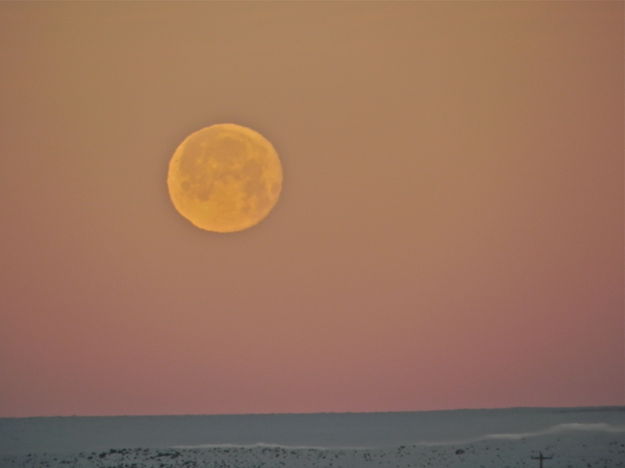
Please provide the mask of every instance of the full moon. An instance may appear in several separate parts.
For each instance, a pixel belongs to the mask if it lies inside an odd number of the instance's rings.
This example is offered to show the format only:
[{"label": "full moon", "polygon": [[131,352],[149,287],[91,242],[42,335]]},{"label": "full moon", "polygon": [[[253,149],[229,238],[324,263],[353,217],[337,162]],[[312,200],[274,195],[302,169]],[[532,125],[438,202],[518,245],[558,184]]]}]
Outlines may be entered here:
[{"label": "full moon", "polygon": [[259,133],[249,128],[234,124],[226,123],[213,125],[194,132],[185,138],[175,151],[169,163],[167,182],[170,197],[175,208],[186,219],[199,228],[210,231],[224,233],[242,231],[259,223],[270,213],[280,196],[282,185],[282,168],[278,155],[271,143]]}]

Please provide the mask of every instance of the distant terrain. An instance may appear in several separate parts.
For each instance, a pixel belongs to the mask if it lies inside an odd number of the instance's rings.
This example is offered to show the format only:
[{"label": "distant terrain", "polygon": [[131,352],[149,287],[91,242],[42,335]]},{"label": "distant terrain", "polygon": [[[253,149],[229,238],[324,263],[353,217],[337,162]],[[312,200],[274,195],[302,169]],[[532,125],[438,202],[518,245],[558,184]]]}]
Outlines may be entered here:
[{"label": "distant terrain", "polygon": [[542,453],[544,468],[625,468],[625,407],[607,407],[603,408],[534,408],[396,413],[368,413],[277,415],[107,417],[14,418],[0,420],[0,468],[42,467],[97,468],[159,468],[174,467],[241,468],[280,467],[303,468],[324,467],[343,468],[374,467],[402,468],[415,467],[459,467],[494,468],[539,466]]}]

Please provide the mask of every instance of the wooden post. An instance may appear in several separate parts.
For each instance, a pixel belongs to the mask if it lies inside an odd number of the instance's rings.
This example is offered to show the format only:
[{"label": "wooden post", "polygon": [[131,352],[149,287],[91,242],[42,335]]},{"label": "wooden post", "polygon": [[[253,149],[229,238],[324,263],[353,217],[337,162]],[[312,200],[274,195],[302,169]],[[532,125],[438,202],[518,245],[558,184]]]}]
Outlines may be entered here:
[{"label": "wooden post", "polygon": [[535,460],[539,460],[539,468],[543,468],[543,462],[544,460],[548,460],[553,458],[553,456],[551,456],[547,457],[542,454],[542,452],[539,452],[539,456],[537,457],[530,457]]}]

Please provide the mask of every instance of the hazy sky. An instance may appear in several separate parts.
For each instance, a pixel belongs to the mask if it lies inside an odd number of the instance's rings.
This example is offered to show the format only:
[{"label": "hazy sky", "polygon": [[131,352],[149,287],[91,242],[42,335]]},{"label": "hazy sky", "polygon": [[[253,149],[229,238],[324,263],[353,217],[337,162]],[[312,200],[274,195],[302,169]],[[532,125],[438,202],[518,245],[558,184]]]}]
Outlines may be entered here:
[{"label": "hazy sky", "polygon": [[[0,4],[0,262],[0,416],[112,414],[377,411],[516,406],[625,404],[623,137],[623,2],[405,2],[181,3],[5,3]],[[168,161],[177,145],[192,131],[217,122],[234,122],[254,128],[271,140],[282,158],[285,178],[281,200],[266,221],[248,231],[224,235],[200,231],[177,214],[169,200],[165,181]]]}]

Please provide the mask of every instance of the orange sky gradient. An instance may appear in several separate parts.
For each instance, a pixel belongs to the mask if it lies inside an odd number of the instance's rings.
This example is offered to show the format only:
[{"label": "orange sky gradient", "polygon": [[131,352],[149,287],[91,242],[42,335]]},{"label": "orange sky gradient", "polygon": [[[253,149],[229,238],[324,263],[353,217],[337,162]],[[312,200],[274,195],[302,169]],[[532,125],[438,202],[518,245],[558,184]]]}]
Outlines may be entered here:
[{"label": "orange sky gradient", "polygon": [[[0,3],[0,220],[0,416],[386,411],[522,406],[625,405],[623,170],[624,145],[623,2],[327,2]],[[248,231],[225,235],[198,230],[176,213],[167,196],[167,164],[177,145],[191,132],[217,122],[236,122],[266,135],[280,153],[285,177],[281,200],[267,219]]]}]

